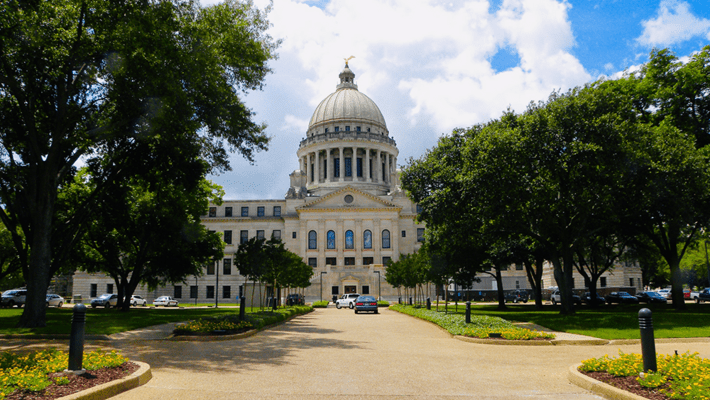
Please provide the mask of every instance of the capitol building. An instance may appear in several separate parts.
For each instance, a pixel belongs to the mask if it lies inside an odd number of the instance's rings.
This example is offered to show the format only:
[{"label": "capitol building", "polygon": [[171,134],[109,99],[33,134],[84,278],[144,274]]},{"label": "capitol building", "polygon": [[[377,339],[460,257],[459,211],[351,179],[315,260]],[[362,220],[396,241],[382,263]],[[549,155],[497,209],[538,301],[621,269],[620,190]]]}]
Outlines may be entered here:
[{"label": "capitol building", "polygon": [[[239,244],[253,238],[280,238],[287,249],[299,255],[314,271],[310,286],[305,289],[306,301],[309,302],[349,293],[369,294],[391,300],[397,298],[397,291],[384,281],[385,266],[389,260],[397,261],[400,254],[410,254],[419,249],[423,243],[424,225],[416,223],[417,207],[400,188],[397,166],[398,148],[376,103],[358,90],[353,73],[346,62],[335,91],[322,100],[313,113],[307,131],[296,152],[299,168],[290,174],[290,188],[285,188],[285,198],[273,200],[226,200],[220,205],[210,205],[208,214],[202,218],[203,224],[210,230],[222,233],[225,244],[225,259],[207,267],[202,277],[188,277],[185,282],[149,292],[140,286],[135,293],[151,300],[162,295],[173,296],[181,302],[204,302],[234,303],[252,287],[231,263]],[[77,272],[74,277],[73,293],[85,299],[114,292],[114,281],[107,276]]]}]

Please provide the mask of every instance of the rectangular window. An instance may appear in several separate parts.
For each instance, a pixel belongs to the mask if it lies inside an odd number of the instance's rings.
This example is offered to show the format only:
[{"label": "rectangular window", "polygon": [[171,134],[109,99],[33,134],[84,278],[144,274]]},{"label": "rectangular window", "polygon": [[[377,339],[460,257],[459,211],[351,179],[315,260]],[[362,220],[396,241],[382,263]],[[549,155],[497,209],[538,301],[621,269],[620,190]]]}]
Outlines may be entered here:
[{"label": "rectangular window", "polygon": [[247,207],[241,207],[241,216],[244,217],[248,217],[249,215],[249,208]]},{"label": "rectangular window", "polygon": [[391,259],[392,258],[388,256],[384,256],[383,258],[382,256],[382,263],[383,265],[387,265],[390,261]]},{"label": "rectangular window", "polygon": [[257,216],[259,217],[263,217],[265,214],[265,208],[264,206],[261,206],[257,207]]},{"label": "rectangular window", "polygon": [[244,244],[244,243],[248,242],[248,231],[246,230],[241,230],[240,233],[240,244]]},{"label": "rectangular window", "polygon": [[311,175],[310,176],[310,181],[313,182],[314,182],[314,165],[312,162],[310,165],[310,171]]},{"label": "rectangular window", "polygon": [[335,126],[337,127],[334,127],[334,132],[339,132],[339,126]]},{"label": "rectangular window", "polygon": [[417,228],[417,242],[423,243],[424,241],[424,228]]},{"label": "rectangular window", "polygon": [[404,238],[406,237],[406,232],[407,231],[403,230],[401,232],[401,237]]},{"label": "rectangular window", "polygon": [[231,297],[231,286],[223,286],[223,293],[222,298],[226,299],[230,299]]},{"label": "rectangular window", "polygon": [[91,284],[90,289],[90,297],[93,298],[97,297],[97,284]]},{"label": "rectangular window", "polygon": [[329,132],[329,128],[325,128],[325,131],[323,132],[328,133]]},{"label": "rectangular window", "polygon": [[198,296],[198,287],[196,286],[190,286],[190,298],[192,299],[196,299]]},{"label": "rectangular window", "polygon": [[230,258],[226,258],[224,259],[223,260],[223,275],[231,275],[232,265],[232,259]]},{"label": "rectangular window", "polygon": [[264,239],[265,237],[265,231],[263,230],[257,230],[257,239]]},{"label": "rectangular window", "polygon": [[332,161],[334,161],[333,173],[335,178],[341,177],[340,176],[340,158],[336,158]]},{"label": "rectangular window", "polygon": [[634,278],[630,278],[630,282],[629,286],[633,287],[634,285]]},{"label": "rectangular window", "polygon": [[417,214],[421,213],[423,209],[422,210],[422,205],[421,207],[418,203],[416,206],[416,212]]},{"label": "rectangular window", "polygon": [[516,289],[520,289],[520,283],[517,279],[515,282],[515,285]]},{"label": "rectangular window", "polygon": [[177,299],[183,298],[182,297],[182,286],[174,286],[174,290],[173,297]]},{"label": "rectangular window", "polygon": [[231,207],[225,207],[225,217],[232,217],[233,215],[233,208]]},{"label": "rectangular window", "polygon": [[374,258],[372,257],[364,257],[363,260],[363,265],[367,266],[373,264],[374,262]]},{"label": "rectangular window", "polygon": [[113,284],[107,284],[106,287],[106,293],[112,294],[113,292]]},{"label": "rectangular window", "polygon": [[209,207],[209,217],[216,217],[216,207]]},{"label": "rectangular window", "polygon": [[353,257],[345,257],[344,260],[344,264],[347,265],[355,265],[355,258]]},{"label": "rectangular window", "polygon": [[317,266],[317,258],[313,257],[309,258],[308,259],[308,265],[312,267],[312,268],[316,268]]},{"label": "rectangular window", "polygon": [[344,159],[345,173],[345,177],[351,177],[352,175],[352,158],[346,158]]},{"label": "rectangular window", "polygon": [[326,257],[326,265],[332,265],[330,266],[336,265],[336,258],[334,257]]},{"label": "rectangular window", "polygon": [[215,266],[216,262],[214,263],[208,264],[206,270],[206,274],[209,275],[214,275],[215,273]]},{"label": "rectangular window", "polygon": [[230,230],[225,230],[224,233],[224,242],[227,244],[232,244],[232,231]]},{"label": "rectangular window", "polygon": [[365,295],[369,295],[370,294],[369,292],[370,290],[369,285],[363,285],[361,288],[361,294]]},{"label": "rectangular window", "polygon": [[273,216],[278,217],[282,216],[281,215],[281,206],[274,206],[273,209]]},{"label": "rectangular window", "polygon": [[356,132],[361,132],[361,127],[359,126],[356,127]]},{"label": "rectangular window", "polygon": [[206,298],[211,299],[215,297],[215,287],[212,285],[208,285],[206,288]]},{"label": "rectangular window", "polygon": [[370,157],[369,162],[368,170],[369,172],[369,178],[371,179],[373,178],[372,163],[373,160]]},{"label": "rectangular window", "polygon": [[331,293],[333,295],[339,295],[339,286],[332,286]]},{"label": "rectangular window", "polygon": [[348,132],[350,131],[350,126],[345,126],[345,131],[349,131]]},{"label": "rectangular window", "polygon": [[295,239],[297,238],[297,232],[292,232],[292,238]]},{"label": "rectangular window", "polygon": [[273,230],[272,233],[272,238],[277,240],[281,240],[281,230]]},{"label": "rectangular window", "polygon": [[363,167],[362,158],[357,158],[356,165],[357,173],[357,177],[362,177],[363,175]]},{"label": "rectangular window", "polygon": [[523,264],[521,263],[516,263],[515,266],[515,270],[523,270]]}]

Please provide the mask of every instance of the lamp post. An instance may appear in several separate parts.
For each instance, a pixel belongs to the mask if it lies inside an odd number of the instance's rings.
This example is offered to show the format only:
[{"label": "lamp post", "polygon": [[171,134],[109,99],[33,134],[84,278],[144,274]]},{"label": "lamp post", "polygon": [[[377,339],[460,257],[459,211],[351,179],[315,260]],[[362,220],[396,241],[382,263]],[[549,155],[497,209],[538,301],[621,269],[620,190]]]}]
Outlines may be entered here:
[{"label": "lamp post", "polygon": [[323,281],[323,275],[328,273],[325,271],[321,271],[320,274],[320,300],[323,301],[322,288],[322,283],[323,285],[322,279]]},{"label": "lamp post", "polygon": [[380,271],[375,271],[373,272],[378,274],[378,301],[381,300],[381,275]]}]

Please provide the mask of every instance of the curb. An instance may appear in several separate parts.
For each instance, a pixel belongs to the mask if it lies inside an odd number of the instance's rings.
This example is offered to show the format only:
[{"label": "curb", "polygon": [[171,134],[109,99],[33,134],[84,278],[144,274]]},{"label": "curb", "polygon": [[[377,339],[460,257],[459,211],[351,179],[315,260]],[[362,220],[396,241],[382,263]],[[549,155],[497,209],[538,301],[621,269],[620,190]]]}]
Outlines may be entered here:
[{"label": "curb", "polygon": [[139,365],[139,369],[129,376],[122,378],[93,387],[77,393],[59,398],[56,400],[104,400],[129,390],[145,384],[152,378],[152,374],[149,364],[137,361],[130,361]]},{"label": "curb", "polygon": [[578,367],[582,365],[581,363],[571,366],[568,370],[568,376],[569,382],[575,385],[599,395],[607,399],[618,400],[647,400],[647,398],[622,390],[591,378],[579,372]]}]

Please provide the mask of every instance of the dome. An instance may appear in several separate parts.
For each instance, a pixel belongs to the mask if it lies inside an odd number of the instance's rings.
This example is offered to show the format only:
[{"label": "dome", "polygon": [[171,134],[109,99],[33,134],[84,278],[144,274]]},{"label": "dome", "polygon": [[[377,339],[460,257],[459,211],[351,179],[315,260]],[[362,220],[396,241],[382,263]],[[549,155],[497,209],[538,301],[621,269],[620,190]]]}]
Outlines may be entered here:
[{"label": "dome", "polygon": [[354,82],[354,75],[347,65],[340,74],[340,79],[341,83],[337,85],[337,90],[328,96],[317,106],[309,123],[308,130],[310,134],[316,128],[323,125],[342,122],[357,123],[376,126],[386,132],[387,130],[386,124],[383,116],[375,102],[365,95],[358,91],[357,86]]}]

